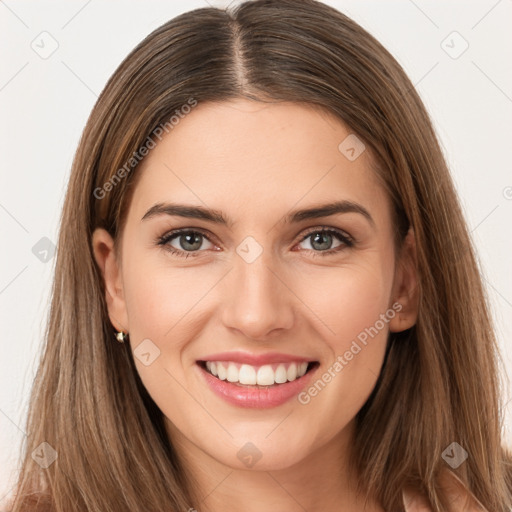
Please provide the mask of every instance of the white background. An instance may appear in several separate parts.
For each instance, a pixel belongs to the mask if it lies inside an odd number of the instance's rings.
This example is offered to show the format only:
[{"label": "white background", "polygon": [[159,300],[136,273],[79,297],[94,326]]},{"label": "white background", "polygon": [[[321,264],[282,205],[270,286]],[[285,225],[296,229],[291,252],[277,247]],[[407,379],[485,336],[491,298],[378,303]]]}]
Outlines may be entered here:
[{"label": "white background", "polygon": [[[44,264],[31,250],[44,236],[56,243],[58,221],[74,152],[87,118],[106,81],[127,53],[151,31],[181,12],[208,5],[207,0],[184,1],[47,1],[0,0],[0,142],[1,154],[0,221],[2,243],[0,273],[1,347],[0,368],[0,500],[12,488],[21,444],[28,396],[34,375],[46,317],[54,258]],[[512,160],[512,0],[451,1],[403,0],[390,1],[332,0],[326,2],[352,17],[377,38],[392,52],[411,78],[433,118],[453,174],[480,259],[508,375],[512,374],[512,284],[511,280]],[[512,440],[512,401],[507,411],[506,440]],[[31,46],[48,49],[58,44],[55,52],[44,60]],[[464,39],[470,46],[459,58],[451,58],[465,46]],[[226,2],[210,0],[209,4],[223,6]],[[510,394],[507,390],[503,404],[508,404]]]}]

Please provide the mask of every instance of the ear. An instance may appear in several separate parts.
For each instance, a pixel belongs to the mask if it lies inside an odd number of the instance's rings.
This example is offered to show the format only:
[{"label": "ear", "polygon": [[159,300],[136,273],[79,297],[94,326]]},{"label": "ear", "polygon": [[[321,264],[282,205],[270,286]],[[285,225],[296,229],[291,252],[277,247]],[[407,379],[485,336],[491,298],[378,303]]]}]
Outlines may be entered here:
[{"label": "ear", "polygon": [[128,332],[128,320],[124,295],[122,277],[120,266],[117,261],[114,249],[114,240],[106,230],[98,227],[93,233],[92,242],[95,259],[100,269],[104,279],[105,285],[105,296],[110,320],[115,329],[121,331]]},{"label": "ear", "polygon": [[417,265],[415,235],[411,226],[404,240],[397,262],[392,297],[392,304],[396,303],[400,305],[401,309],[395,306],[396,315],[389,321],[390,332],[401,332],[415,325],[418,314],[419,295]]}]

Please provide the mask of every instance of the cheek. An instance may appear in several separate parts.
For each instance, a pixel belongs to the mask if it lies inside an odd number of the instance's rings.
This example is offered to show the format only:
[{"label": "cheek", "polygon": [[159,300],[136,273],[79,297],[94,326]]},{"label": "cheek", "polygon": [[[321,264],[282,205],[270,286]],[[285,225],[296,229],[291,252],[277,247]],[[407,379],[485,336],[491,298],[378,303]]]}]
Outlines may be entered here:
[{"label": "cheek", "polygon": [[384,359],[390,319],[394,317],[396,311],[388,309],[392,280],[392,268],[382,264],[381,259],[362,265],[332,270],[323,277],[317,274],[314,284],[310,289],[308,306],[317,313],[325,327],[321,329],[323,341],[327,350],[323,367],[307,391],[299,397],[302,404],[309,404],[310,410],[320,415],[326,403],[330,403],[332,427],[335,430],[349,421],[361,408],[374,387]]},{"label": "cheek", "polygon": [[201,300],[209,290],[213,288],[218,277],[210,271],[202,271],[197,268],[188,269],[176,267],[166,261],[165,255],[139,255],[135,252],[127,258],[124,273],[124,283],[126,307],[130,323],[130,329],[141,336],[154,338],[161,341],[172,337],[174,346],[181,338],[173,336],[174,332],[180,330],[184,324],[191,321]]},{"label": "cheek", "polygon": [[371,273],[358,272],[351,275],[339,283],[341,291],[338,295],[338,301],[337,316],[333,309],[332,313],[335,321],[333,330],[341,337],[340,342],[343,346],[346,340],[355,338],[361,332],[375,323],[381,313],[385,311],[387,305],[388,291],[387,286],[381,275],[376,276]]},{"label": "cheek", "polygon": [[[200,334],[200,325],[204,325],[205,317],[202,313],[203,302],[201,300],[218,279],[213,276],[177,268],[173,268],[165,264],[165,258],[154,259],[147,256],[145,262],[134,252],[130,257],[126,258],[124,286],[126,304],[130,328],[130,342],[137,371],[145,387],[159,408],[180,425],[186,415],[178,411],[189,411],[195,406],[190,394],[187,390],[187,380],[190,376],[185,365],[192,363],[183,356],[190,341]],[[149,365],[144,360],[144,353],[149,353]]]},{"label": "cheek", "polygon": [[302,275],[296,282],[294,288],[300,290],[297,295],[302,298],[305,305],[318,316],[318,322],[324,326],[319,327],[330,347],[337,352],[344,349],[348,343],[366,328],[372,326],[387,309],[391,287],[391,270],[386,268],[380,261],[368,261],[367,263],[327,269],[306,276]]},{"label": "cheek", "polygon": [[[195,359],[191,358],[189,349],[192,341],[203,336],[212,312],[213,305],[221,302],[216,285],[222,275],[206,267],[186,268],[173,267],[164,256],[139,258],[135,250],[126,260],[124,286],[127,311],[130,329],[130,340],[138,373],[149,392],[157,403],[168,400],[169,393],[174,397],[172,401],[188,403],[189,397],[182,389],[179,383],[184,383],[191,378],[190,367],[195,364]],[[152,363],[146,366],[143,358],[139,358],[139,353],[151,353]]]},{"label": "cheek", "polygon": [[[146,337],[158,339],[162,338],[162,333],[171,328],[172,324],[170,321],[174,315],[172,311],[173,304],[177,304],[177,300],[171,300],[170,296],[175,295],[176,291],[170,288],[168,282],[164,279],[156,279],[153,271],[131,272],[125,283],[125,298],[128,316],[130,324],[130,330],[139,337]],[[163,314],[167,311],[167,315]]]}]

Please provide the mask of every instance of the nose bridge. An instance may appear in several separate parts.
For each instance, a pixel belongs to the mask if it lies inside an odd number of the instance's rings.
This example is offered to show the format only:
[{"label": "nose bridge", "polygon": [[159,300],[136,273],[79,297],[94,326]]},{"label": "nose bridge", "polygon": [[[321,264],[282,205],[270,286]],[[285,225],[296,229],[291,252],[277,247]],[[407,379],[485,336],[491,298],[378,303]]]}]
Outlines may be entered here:
[{"label": "nose bridge", "polygon": [[246,336],[254,339],[262,337],[277,329],[289,329],[293,322],[293,315],[292,296],[280,280],[275,276],[277,264],[273,260],[271,249],[266,250],[254,240],[249,237],[237,247],[237,253],[234,259],[234,268],[226,287],[226,301],[223,319],[226,327],[235,328],[243,332]]}]

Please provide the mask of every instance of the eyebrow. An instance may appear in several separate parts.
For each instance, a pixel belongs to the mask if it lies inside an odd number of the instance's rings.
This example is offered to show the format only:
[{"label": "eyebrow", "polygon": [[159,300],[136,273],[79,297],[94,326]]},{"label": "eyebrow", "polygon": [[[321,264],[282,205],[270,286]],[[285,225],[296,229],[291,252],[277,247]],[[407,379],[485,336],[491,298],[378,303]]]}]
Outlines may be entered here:
[{"label": "eyebrow", "polygon": [[[352,201],[342,200],[331,203],[293,211],[288,214],[284,217],[284,222],[287,224],[297,223],[306,220],[327,217],[337,214],[352,213],[362,214],[372,227],[375,227],[375,222],[368,210],[362,205]],[[218,224],[229,226],[233,226],[233,221],[223,215],[221,211],[197,206],[172,203],[158,203],[149,208],[140,221],[143,221],[156,216],[165,215],[206,220]]]}]

